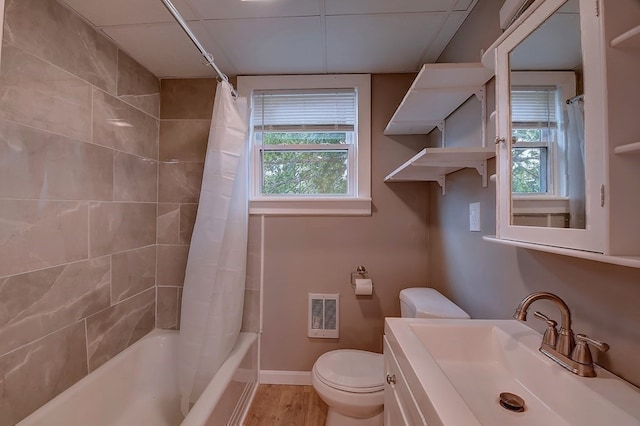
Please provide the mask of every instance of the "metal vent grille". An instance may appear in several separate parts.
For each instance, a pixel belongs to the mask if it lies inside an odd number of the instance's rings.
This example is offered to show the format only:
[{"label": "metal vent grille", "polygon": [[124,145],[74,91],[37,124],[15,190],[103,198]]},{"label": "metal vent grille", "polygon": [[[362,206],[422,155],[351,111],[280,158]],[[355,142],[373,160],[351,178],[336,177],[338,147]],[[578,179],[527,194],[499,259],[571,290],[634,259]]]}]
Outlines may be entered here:
[{"label": "metal vent grille", "polygon": [[315,338],[339,338],[339,294],[313,294],[309,293],[309,309],[308,336]]}]

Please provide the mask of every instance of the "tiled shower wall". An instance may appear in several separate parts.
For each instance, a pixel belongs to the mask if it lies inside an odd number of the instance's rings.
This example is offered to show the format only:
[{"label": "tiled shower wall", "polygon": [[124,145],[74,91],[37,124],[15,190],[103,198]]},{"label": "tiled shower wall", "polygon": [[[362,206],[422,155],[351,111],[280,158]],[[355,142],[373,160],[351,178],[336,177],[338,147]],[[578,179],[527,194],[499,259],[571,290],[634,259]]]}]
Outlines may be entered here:
[{"label": "tiled shower wall", "polygon": [[[159,161],[158,222],[158,322],[158,328],[179,328],[181,296],[187,257],[197,209],[216,87],[216,80],[212,78],[194,79],[162,79],[161,84],[161,108]],[[260,217],[252,216],[249,221],[249,233],[245,298],[242,331],[258,332],[260,315],[260,278],[261,246]]]},{"label": "tiled shower wall", "polygon": [[179,328],[180,308],[184,276],[189,247],[197,210],[216,85],[215,79],[186,79],[172,80],[161,80],[161,99],[159,157],[158,206],[157,242],[158,246],[158,327],[172,329]]},{"label": "tiled shower wall", "polygon": [[[159,115],[160,105],[159,80],[55,0],[7,0],[0,72],[0,425],[12,425],[154,328],[156,306],[156,240]],[[175,256],[163,246],[158,252],[163,274],[161,284],[174,283],[165,269]]]}]

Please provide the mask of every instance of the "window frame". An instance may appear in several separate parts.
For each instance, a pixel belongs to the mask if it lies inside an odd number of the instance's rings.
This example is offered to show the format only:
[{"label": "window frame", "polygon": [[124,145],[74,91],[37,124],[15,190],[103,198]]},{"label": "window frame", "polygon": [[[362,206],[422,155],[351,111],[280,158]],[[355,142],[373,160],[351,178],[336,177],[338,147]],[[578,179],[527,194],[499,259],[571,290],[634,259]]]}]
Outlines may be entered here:
[{"label": "window frame", "polygon": [[247,98],[251,106],[254,91],[264,90],[299,90],[355,88],[356,92],[357,121],[355,128],[355,142],[349,149],[350,155],[354,156],[353,170],[349,170],[350,179],[353,179],[353,194],[341,195],[274,195],[264,196],[259,193],[261,183],[262,169],[260,149],[263,145],[254,145],[253,123],[249,123],[249,167],[250,171],[249,206],[249,214],[270,215],[329,215],[333,216],[350,215],[371,215],[371,78],[369,74],[345,74],[343,75],[307,75],[285,76],[239,76],[237,81],[239,94]]},{"label": "window frame", "polygon": [[[556,111],[556,141],[546,143],[547,153],[547,179],[551,179],[551,182],[547,182],[547,192],[533,193],[518,193],[511,191],[511,195],[513,202],[513,209],[522,210],[521,206],[529,200],[544,204],[544,199],[554,203],[558,200],[566,200],[566,172],[561,166],[559,149],[564,149],[566,136],[564,128],[566,124],[564,114],[565,107],[563,101],[574,97],[576,93],[576,74],[572,71],[512,71],[510,75],[510,87],[515,87],[518,91],[530,86],[532,90],[542,87],[555,87],[559,111]],[[512,144],[509,149],[521,147],[525,144]],[[508,130],[513,131],[511,123]],[[511,163],[511,151],[508,157]],[[534,148],[533,144],[525,145]],[[508,119],[511,120],[511,112]]]}]

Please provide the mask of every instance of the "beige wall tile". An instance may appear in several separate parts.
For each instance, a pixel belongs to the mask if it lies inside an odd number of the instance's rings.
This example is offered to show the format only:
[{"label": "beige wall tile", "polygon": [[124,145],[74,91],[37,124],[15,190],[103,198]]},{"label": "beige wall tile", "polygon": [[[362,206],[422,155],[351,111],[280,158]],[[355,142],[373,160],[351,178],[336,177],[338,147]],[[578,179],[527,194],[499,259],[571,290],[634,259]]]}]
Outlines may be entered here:
[{"label": "beige wall tile", "polygon": [[159,178],[158,201],[165,202],[196,203],[199,199],[204,164],[199,162],[159,162]]},{"label": "beige wall tile", "polygon": [[135,106],[158,119],[160,112],[160,83],[159,79],[121,50],[118,50],[118,69],[117,94],[119,98]]},{"label": "beige wall tile", "polygon": [[174,330],[177,329],[178,321],[178,287],[157,287],[157,303],[158,305],[157,310],[156,327],[163,329],[170,329]]},{"label": "beige wall tile", "polygon": [[193,231],[196,219],[197,212],[198,208],[198,204],[180,204],[180,244],[188,245],[190,244]]},{"label": "beige wall tile", "polygon": [[259,332],[260,304],[260,294],[259,290],[250,290],[245,290],[242,325],[242,331],[247,332]]},{"label": "beige wall tile", "polygon": [[159,118],[160,108],[160,96],[159,92],[154,94],[142,95],[122,95],[118,96],[119,99],[135,107],[149,115],[157,119]]},{"label": "beige wall tile", "polygon": [[30,126],[64,135],[75,139],[87,141],[91,141],[91,86],[74,76],[5,42],[2,49],[2,60],[0,66],[0,117],[19,122]]},{"label": "beige wall tile", "polygon": [[102,36],[73,12],[54,0],[6,0],[5,10],[4,33],[5,39],[79,77],[111,93],[116,92],[117,50],[115,45]]},{"label": "beige wall tile", "polygon": [[157,160],[158,150],[158,139],[159,127],[158,120],[100,90],[95,88],[93,98],[93,143],[114,148],[129,153]]},{"label": "beige wall tile", "polygon": [[180,204],[176,204],[158,203],[157,244],[180,244]]},{"label": "beige wall tile", "polygon": [[0,203],[0,277],[39,269],[88,258],[87,236],[88,224],[88,206],[86,202],[56,201],[4,200]]},{"label": "beige wall tile", "polygon": [[111,200],[113,191],[113,151],[105,148],[17,124],[4,120],[0,120],[0,156],[2,163],[0,170],[0,197],[11,198],[71,200]]},{"label": "beige wall tile", "polygon": [[159,157],[161,161],[197,161],[204,162],[205,158],[211,120],[161,120],[160,125],[160,140]]},{"label": "beige wall tile", "polygon": [[111,203],[91,202],[90,207],[90,218],[89,222],[90,234],[90,256],[95,257],[150,245],[156,243],[156,205],[152,203]]},{"label": "beige wall tile", "polygon": [[110,306],[110,262],[108,256],[0,279],[0,354],[6,353],[64,327]]},{"label": "beige wall tile", "polygon": [[155,325],[155,288],[151,288],[108,309],[87,318],[87,352],[89,359],[89,368],[92,372],[97,368],[141,338],[153,329]]},{"label": "beige wall tile", "polygon": [[154,286],[155,284],[156,262],[156,247],[154,245],[138,249],[124,252],[112,255],[111,301],[114,304]]},{"label": "beige wall tile", "polygon": [[0,383],[2,387],[0,394],[0,426],[11,426],[25,417],[85,376],[87,372],[86,342],[84,320],[68,327],[8,354],[0,357]]},{"label": "beige wall tile", "polygon": [[158,246],[157,285],[160,286],[183,286],[188,255],[189,250],[189,246],[163,246]]},{"label": "beige wall tile", "polygon": [[212,78],[205,78],[201,79],[165,79],[161,80],[161,119],[211,119],[213,108],[213,104],[217,81]]},{"label": "beige wall tile", "polygon": [[115,153],[113,197],[114,201],[126,201],[155,202],[157,199],[157,171],[158,163],[157,161],[120,152]]},{"label": "beige wall tile", "polygon": [[262,234],[261,230],[262,222],[262,217],[260,216],[251,215],[249,218],[248,226],[247,259],[246,281],[245,286],[247,290],[260,290],[262,249]]},{"label": "beige wall tile", "polygon": [[181,318],[182,302],[183,291],[183,287],[179,287],[178,290],[178,299],[177,304],[178,308],[177,317],[177,329],[180,329]]}]

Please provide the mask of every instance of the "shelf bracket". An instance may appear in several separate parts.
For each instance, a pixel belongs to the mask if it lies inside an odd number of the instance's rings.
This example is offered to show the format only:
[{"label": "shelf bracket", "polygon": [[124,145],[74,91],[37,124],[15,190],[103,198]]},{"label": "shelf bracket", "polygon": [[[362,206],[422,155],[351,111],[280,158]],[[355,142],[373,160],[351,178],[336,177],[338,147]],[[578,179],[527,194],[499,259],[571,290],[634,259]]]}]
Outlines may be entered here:
[{"label": "shelf bracket", "polygon": [[481,175],[482,179],[482,187],[485,188],[488,186],[487,165],[487,160],[483,160],[474,167],[479,174]]},{"label": "shelf bracket", "polygon": [[440,185],[441,189],[441,193],[443,196],[446,195],[446,189],[445,182],[446,180],[445,175],[440,175],[442,176],[438,176],[436,180],[439,185]]},{"label": "shelf bracket", "polygon": [[445,124],[445,120],[443,120],[437,123],[436,124],[437,129],[438,128],[441,133],[441,147],[444,148],[445,146],[445,128],[446,128]]}]

